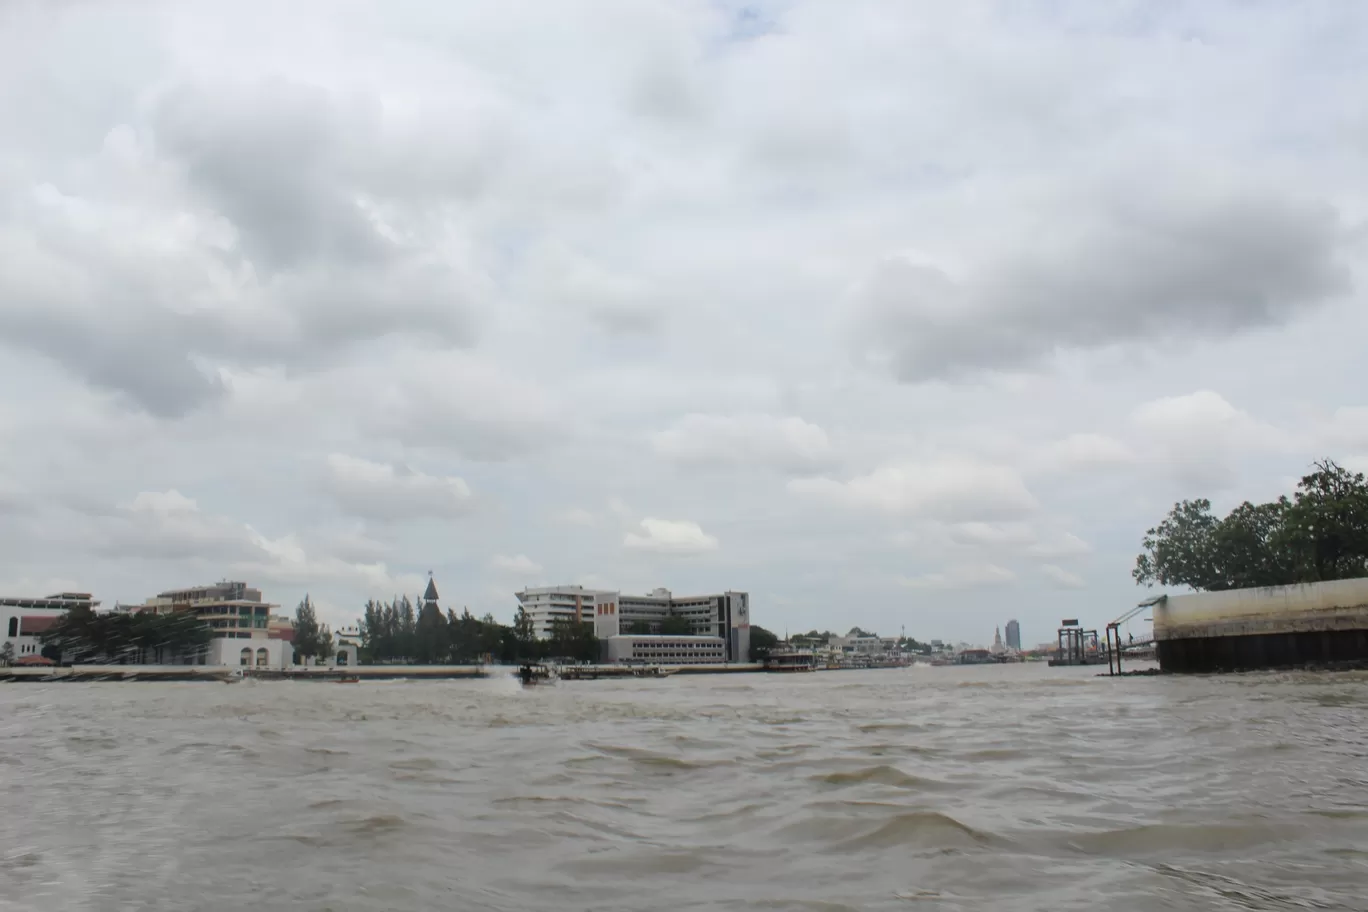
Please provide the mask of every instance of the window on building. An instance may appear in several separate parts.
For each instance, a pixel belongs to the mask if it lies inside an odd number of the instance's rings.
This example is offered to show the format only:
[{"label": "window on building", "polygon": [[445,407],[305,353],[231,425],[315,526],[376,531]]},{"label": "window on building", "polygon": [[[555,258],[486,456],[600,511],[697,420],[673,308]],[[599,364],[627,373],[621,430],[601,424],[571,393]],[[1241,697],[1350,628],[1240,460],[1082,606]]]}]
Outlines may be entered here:
[{"label": "window on building", "polygon": [[262,647],[257,649],[256,654],[256,665],[259,667],[266,667],[269,663],[269,654],[266,648]]},{"label": "window on building", "polygon": [[252,661],[252,651],[250,647],[246,647],[241,650],[240,657],[240,665],[247,666],[251,665]]}]

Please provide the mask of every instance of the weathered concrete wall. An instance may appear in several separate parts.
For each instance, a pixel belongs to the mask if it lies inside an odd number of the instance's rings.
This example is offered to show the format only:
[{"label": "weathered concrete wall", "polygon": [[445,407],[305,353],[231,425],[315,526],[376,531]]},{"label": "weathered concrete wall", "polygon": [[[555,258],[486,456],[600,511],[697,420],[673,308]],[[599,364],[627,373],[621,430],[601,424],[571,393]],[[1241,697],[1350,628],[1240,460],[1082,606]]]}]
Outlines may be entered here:
[{"label": "weathered concrete wall", "polygon": [[1159,661],[1163,670],[1189,672],[1285,667],[1309,664],[1368,661],[1368,578],[1291,586],[1258,588],[1168,597],[1154,606],[1154,630]]}]

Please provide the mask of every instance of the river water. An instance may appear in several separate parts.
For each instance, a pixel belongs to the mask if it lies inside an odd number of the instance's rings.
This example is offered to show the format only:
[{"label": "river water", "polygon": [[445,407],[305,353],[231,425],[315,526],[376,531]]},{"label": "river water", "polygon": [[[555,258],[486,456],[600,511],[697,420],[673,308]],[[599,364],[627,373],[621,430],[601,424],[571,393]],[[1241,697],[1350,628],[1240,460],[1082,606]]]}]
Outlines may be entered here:
[{"label": "river water", "polygon": [[0,910],[634,910],[1199,910],[1368,909],[1368,674],[1256,674],[1224,677],[1099,679],[1094,670],[1020,665],[563,683],[524,691],[511,680],[437,683],[31,684],[0,686]]}]

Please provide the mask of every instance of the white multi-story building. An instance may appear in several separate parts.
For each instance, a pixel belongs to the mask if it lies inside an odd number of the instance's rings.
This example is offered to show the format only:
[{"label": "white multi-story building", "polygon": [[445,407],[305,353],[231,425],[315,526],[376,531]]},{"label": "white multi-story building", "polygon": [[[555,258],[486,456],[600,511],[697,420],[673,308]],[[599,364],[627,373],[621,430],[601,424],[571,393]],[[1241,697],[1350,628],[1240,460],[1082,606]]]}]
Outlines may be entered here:
[{"label": "white multi-story building", "polygon": [[612,590],[589,589],[574,585],[526,589],[516,594],[538,638],[549,639],[555,620],[594,623],[596,636],[605,641],[621,638],[615,645],[609,641],[605,658],[611,662],[644,657],[646,651],[660,651],[656,638],[668,636],[675,645],[670,650],[680,661],[669,661],[665,664],[683,664],[683,652],[690,652],[689,662],[749,662],[749,593],[732,591],[708,595],[678,596],[661,587],[645,595],[631,595]]},{"label": "white multi-story building", "polygon": [[261,591],[242,582],[224,581],[212,585],[166,591],[148,599],[139,610],[161,613],[190,612],[212,629],[213,635],[201,664],[281,668],[294,664],[293,647],[283,634],[272,629],[270,622],[272,610],[280,606],[263,601]]},{"label": "white multi-story building", "polygon": [[588,589],[578,585],[530,588],[515,593],[522,608],[531,622],[534,634],[539,639],[550,639],[554,621],[575,621],[589,623],[594,621],[594,605],[599,597],[616,594],[601,590]]}]

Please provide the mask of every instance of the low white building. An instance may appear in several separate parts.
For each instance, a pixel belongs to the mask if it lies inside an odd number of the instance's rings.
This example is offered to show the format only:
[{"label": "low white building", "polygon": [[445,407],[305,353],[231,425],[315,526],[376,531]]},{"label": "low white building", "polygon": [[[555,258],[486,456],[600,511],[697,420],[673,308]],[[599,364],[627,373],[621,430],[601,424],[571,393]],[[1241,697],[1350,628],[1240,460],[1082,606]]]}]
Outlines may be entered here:
[{"label": "low white building", "polygon": [[18,662],[28,657],[41,655],[42,646],[41,635],[58,621],[73,607],[82,606],[93,610],[100,603],[88,593],[59,593],[41,598],[0,596],[0,651],[7,645],[13,661]]},{"label": "low white building", "polygon": [[606,638],[604,660],[611,664],[635,661],[667,665],[720,664],[727,661],[725,641],[719,637],[700,636],[630,635],[615,635]]},{"label": "low white building", "polygon": [[287,640],[265,637],[258,637],[247,640],[220,638],[211,639],[207,650],[205,664],[212,665],[225,665],[275,669],[284,669],[294,664],[293,648]]},{"label": "low white building", "polygon": [[360,649],[362,643],[362,632],[357,624],[343,626],[332,632],[334,643],[337,647],[350,646]]}]

